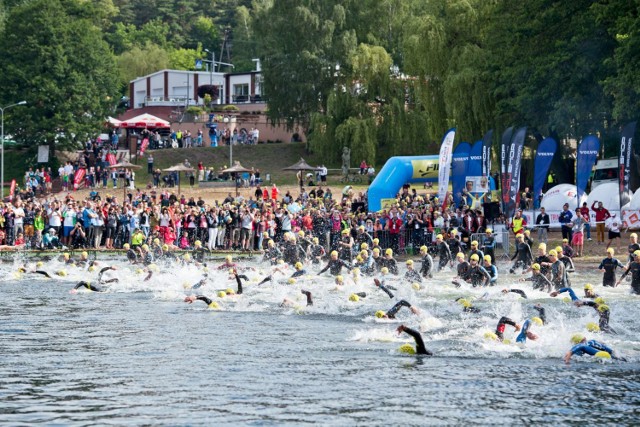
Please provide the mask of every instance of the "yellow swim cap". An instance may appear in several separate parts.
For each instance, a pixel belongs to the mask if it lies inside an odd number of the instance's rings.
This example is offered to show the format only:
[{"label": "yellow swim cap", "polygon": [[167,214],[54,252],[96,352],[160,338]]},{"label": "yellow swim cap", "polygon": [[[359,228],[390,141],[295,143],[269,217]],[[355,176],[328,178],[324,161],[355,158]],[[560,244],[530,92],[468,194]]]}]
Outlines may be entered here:
[{"label": "yellow swim cap", "polygon": [[441,240],[443,239],[443,235],[442,234],[438,234],[436,237],[437,240]]},{"label": "yellow swim cap", "polygon": [[352,274],[355,275],[356,275],[360,273],[360,269],[358,267],[354,267],[352,270]]},{"label": "yellow swim cap", "polygon": [[208,305],[208,308],[213,309],[219,309],[219,304],[217,302],[213,301]]},{"label": "yellow swim cap", "polygon": [[367,250],[368,248],[368,244],[365,242],[364,241],[361,245],[361,250]]},{"label": "yellow swim cap", "polygon": [[381,310],[379,310],[375,312],[375,317],[379,318],[383,318],[385,316],[385,312]]},{"label": "yellow swim cap", "polygon": [[377,245],[379,243],[379,239],[378,238],[374,238],[373,241],[374,245]]},{"label": "yellow swim cap", "polygon": [[491,257],[490,255],[486,255],[483,257],[485,261],[491,263]]},{"label": "yellow swim cap", "polygon": [[[127,243],[126,242],[123,246],[123,249],[127,250],[130,249],[130,245]],[[68,257],[68,254],[65,254],[65,257]]]},{"label": "yellow swim cap", "polygon": [[284,260],[283,259],[279,259],[278,262],[278,264],[282,265],[283,263],[284,265]]},{"label": "yellow swim cap", "polygon": [[586,324],[586,329],[590,332],[594,333],[596,332],[600,332],[600,328],[599,325],[594,322],[590,322]]},{"label": "yellow swim cap", "polygon": [[158,238],[154,238],[153,241],[154,244],[159,245],[160,243],[160,239]]},{"label": "yellow swim cap", "polygon": [[598,297],[594,299],[594,302],[597,304],[604,304],[605,302],[605,301],[602,297]]},{"label": "yellow swim cap", "polygon": [[420,284],[416,282],[415,281],[412,285],[412,288],[417,291],[418,290],[422,289],[421,288]]},{"label": "yellow swim cap", "polygon": [[548,254],[550,256],[552,256],[557,257],[557,253],[556,250],[550,250]]},{"label": "yellow swim cap", "polygon": [[529,234],[530,236],[531,231],[527,229],[527,230],[524,231],[524,234],[528,236]]},{"label": "yellow swim cap", "polygon": [[363,261],[363,257],[362,259],[361,255],[357,255],[356,260],[356,261],[361,262]]},{"label": "yellow swim cap", "polygon": [[471,242],[471,246],[473,247],[474,246],[478,246],[478,242],[474,240],[474,241]]},{"label": "yellow swim cap", "polygon": [[385,251],[385,255],[393,255],[393,250],[391,248],[387,248]]},{"label": "yellow swim cap", "polygon": [[169,247],[167,244],[163,244],[162,246],[162,250],[165,251],[166,251],[170,248]]},{"label": "yellow swim cap", "polygon": [[225,291],[227,295],[233,295],[236,293],[232,290],[234,289],[229,288],[228,287]]},{"label": "yellow swim cap", "polygon": [[226,261],[231,262],[233,258],[232,257],[231,255],[228,255],[225,257]]},{"label": "yellow swim cap", "polygon": [[459,251],[456,255],[457,258],[463,258],[464,260],[465,256],[464,253],[460,252]]},{"label": "yellow swim cap", "polygon": [[561,246],[557,246],[555,249],[555,251],[559,254],[563,252],[563,250]]},{"label": "yellow swim cap", "polygon": [[471,254],[470,260],[475,261],[479,261],[479,256],[477,254],[473,254],[472,256]]},{"label": "yellow swim cap", "polygon": [[147,244],[143,244],[142,247],[142,248],[144,251],[148,251],[149,249],[149,248]]},{"label": "yellow swim cap", "polygon": [[567,238],[563,238],[562,242],[563,240],[563,243],[568,243],[568,239]]},{"label": "yellow swim cap", "polygon": [[547,246],[546,243],[543,242],[538,245],[538,249],[541,249],[546,250]]},{"label": "yellow swim cap", "polygon": [[488,228],[487,227],[486,232],[487,234],[491,234],[492,233],[492,229]]},{"label": "yellow swim cap", "polygon": [[57,275],[62,277],[67,276],[67,272],[64,270],[60,270],[56,272]]},{"label": "yellow swim cap", "polygon": [[88,253],[86,251],[82,251],[84,252],[81,252],[81,256],[82,258],[86,258],[88,257]]},{"label": "yellow swim cap", "polygon": [[338,252],[335,250],[334,250],[329,254],[332,256],[338,256]]},{"label": "yellow swim cap", "polygon": [[300,230],[298,233],[299,238],[300,237],[304,237],[305,234],[304,231]]},{"label": "yellow swim cap", "polygon": [[577,344],[581,342],[585,339],[585,336],[581,334],[577,333],[578,334],[574,334],[571,338],[571,342],[574,344]]},{"label": "yellow swim cap", "polygon": [[198,247],[202,246],[202,242],[200,240],[196,240],[194,244],[197,248]]},{"label": "yellow swim cap", "polygon": [[303,268],[303,264],[300,262],[296,262],[295,266],[296,270],[299,270]]},{"label": "yellow swim cap", "polygon": [[640,250],[637,250],[633,252],[633,254],[635,257],[639,257],[640,255]]},{"label": "yellow swim cap", "polygon": [[91,272],[95,271],[96,267],[94,266],[90,266],[88,269],[89,272]]},{"label": "yellow swim cap", "polygon": [[541,318],[539,317],[532,317],[531,320],[533,322],[539,326],[542,326],[543,324],[543,322]]},{"label": "yellow swim cap", "polygon": [[611,354],[605,351],[600,351],[595,354],[594,355],[595,358],[602,359],[611,359]]},{"label": "yellow swim cap", "polygon": [[389,273],[389,269],[386,267],[382,267],[381,269],[381,273],[383,274],[387,274]]},{"label": "yellow swim cap", "polygon": [[[63,256],[65,258],[69,258],[70,256],[70,254],[68,253],[64,253]],[[126,244],[127,246],[129,245],[127,244]]]},{"label": "yellow swim cap", "polygon": [[460,299],[456,302],[459,304],[465,307],[471,306],[470,302],[468,300],[464,299]]},{"label": "yellow swim cap", "polygon": [[36,264],[36,267],[41,267],[43,266],[43,262],[42,261],[38,261]]},{"label": "yellow swim cap", "polygon": [[359,297],[359,296],[354,293],[352,293],[349,297],[349,301],[356,302],[358,302],[360,298]]},{"label": "yellow swim cap", "polygon": [[376,248],[373,249],[373,253],[377,255],[379,255],[380,251],[380,249],[376,247]]},{"label": "yellow swim cap", "polygon": [[452,231],[451,229],[451,234],[454,235],[455,235],[459,232],[455,229],[453,229]]},{"label": "yellow swim cap", "polygon": [[217,295],[219,298],[223,298],[227,295],[225,291],[219,291],[217,294]]},{"label": "yellow swim cap", "polygon": [[608,305],[604,304],[602,304],[597,307],[598,311],[603,312],[608,311],[610,310]]},{"label": "yellow swim cap", "polygon": [[319,239],[316,237],[315,236],[312,240],[312,241],[314,244],[318,244],[319,243]]},{"label": "yellow swim cap", "polygon": [[401,345],[398,350],[401,353],[405,354],[414,355],[416,354],[416,350],[415,349],[411,344],[406,343],[402,345]]},{"label": "yellow swim cap", "polygon": [[593,285],[589,283],[588,283],[584,285],[584,290],[593,290]]},{"label": "yellow swim cap", "polygon": [[611,247],[607,249],[607,253],[612,254],[610,255],[614,255],[615,251],[613,247],[612,249]]},{"label": "yellow swim cap", "polygon": [[632,238],[636,238],[639,236],[635,233],[631,233],[630,236]]},{"label": "yellow swim cap", "polygon": [[344,234],[349,234],[350,230],[349,232],[349,229],[343,229],[341,233]]},{"label": "yellow swim cap", "polygon": [[485,339],[494,340],[498,340],[498,339],[497,335],[493,332],[489,331],[487,331],[484,333],[484,337]]},{"label": "yellow swim cap", "polygon": [[289,284],[293,284],[295,283],[295,279],[293,278],[289,278],[287,282]]},{"label": "yellow swim cap", "polygon": [[412,265],[414,264],[413,260],[407,260],[406,263],[406,265]]},{"label": "yellow swim cap", "polygon": [[518,234],[516,237],[516,239],[524,240],[524,236],[525,238],[524,234]]},{"label": "yellow swim cap", "polygon": [[190,254],[187,253],[183,255],[183,258],[185,261],[189,261],[191,258]]},{"label": "yellow swim cap", "polygon": [[268,244],[269,247],[271,247],[275,245],[274,241],[272,240],[268,240],[267,244]]},{"label": "yellow swim cap", "polygon": [[428,250],[427,246],[424,245],[420,247],[420,252],[427,252]]}]

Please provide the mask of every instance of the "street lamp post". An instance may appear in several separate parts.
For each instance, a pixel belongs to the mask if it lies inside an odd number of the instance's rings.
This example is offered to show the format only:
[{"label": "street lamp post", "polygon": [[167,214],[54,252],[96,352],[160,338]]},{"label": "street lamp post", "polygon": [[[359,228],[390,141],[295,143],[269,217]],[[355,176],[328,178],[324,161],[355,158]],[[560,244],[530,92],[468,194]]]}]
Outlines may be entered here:
[{"label": "street lamp post", "polygon": [[209,49],[205,49],[204,48],[205,52],[211,53],[211,61],[209,69],[210,71],[210,85],[212,85],[213,81],[213,76],[215,64],[215,53],[212,51],[207,50]]},{"label": "street lamp post", "polygon": [[0,200],[4,200],[4,139],[4,111],[7,109],[15,106],[24,105],[28,102],[22,101],[17,103],[8,105],[4,107],[0,107],[0,117],[1,115],[0,124],[0,160],[0,185],[1,189],[0,194],[1,195]]}]

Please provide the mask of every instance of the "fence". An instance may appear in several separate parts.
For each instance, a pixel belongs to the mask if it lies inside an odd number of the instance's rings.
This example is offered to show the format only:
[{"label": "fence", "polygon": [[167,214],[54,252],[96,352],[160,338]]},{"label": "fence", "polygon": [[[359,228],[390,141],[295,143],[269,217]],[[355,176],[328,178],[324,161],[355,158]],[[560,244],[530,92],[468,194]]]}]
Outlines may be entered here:
[{"label": "fence", "polygon": [[[495,239],[495,243],[494,252],[496,259],[510,259],[510,246],[509,233],[507,229],[497,229],[499,230],[494,230],[493,235]],[[483,246],[487,236],[485,233],[476,233],[471,235],[471,239],[479,242],[479,248]]]}]

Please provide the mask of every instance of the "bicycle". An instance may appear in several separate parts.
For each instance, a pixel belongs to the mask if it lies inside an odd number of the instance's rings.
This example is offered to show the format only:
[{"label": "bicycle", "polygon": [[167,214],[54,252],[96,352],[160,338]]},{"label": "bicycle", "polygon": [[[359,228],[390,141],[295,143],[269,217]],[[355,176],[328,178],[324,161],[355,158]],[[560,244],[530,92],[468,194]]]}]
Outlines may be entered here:
[{"label": "bicycle", "polygon": [[362,179],[361,175],[353,173],[349,173],[340,179],[340,183],[344,184],[351,183],[359,184],[362,183]]}]

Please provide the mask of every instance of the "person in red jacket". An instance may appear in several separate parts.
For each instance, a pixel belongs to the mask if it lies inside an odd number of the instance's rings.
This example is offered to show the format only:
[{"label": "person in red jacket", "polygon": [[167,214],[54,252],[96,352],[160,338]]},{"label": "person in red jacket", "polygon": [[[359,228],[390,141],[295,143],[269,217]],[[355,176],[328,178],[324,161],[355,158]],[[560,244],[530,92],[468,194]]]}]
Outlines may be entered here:
[{"label": "person in red jacket", "polygon": [[279,192],[278,187],[277,189],[276,184],[273,184],[271,190],[271,198],[273,201],[277,201],[278,196]]},{"label": "person in red jacket", "polygon": [[[596,218],[596,223],[597,243],[599,244],[604,243],[605,221],[612,216],[607,209],[603,207],[603,202],[599,201],[594,201],[591,208],[595,212]],[[596,208],[596,202],[598,205]]]}]

